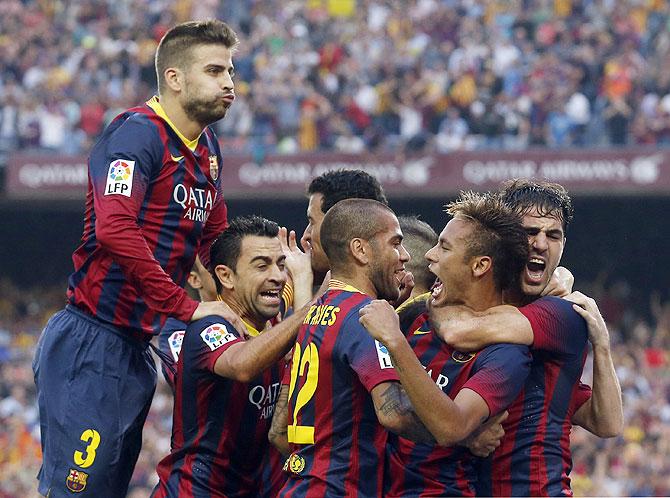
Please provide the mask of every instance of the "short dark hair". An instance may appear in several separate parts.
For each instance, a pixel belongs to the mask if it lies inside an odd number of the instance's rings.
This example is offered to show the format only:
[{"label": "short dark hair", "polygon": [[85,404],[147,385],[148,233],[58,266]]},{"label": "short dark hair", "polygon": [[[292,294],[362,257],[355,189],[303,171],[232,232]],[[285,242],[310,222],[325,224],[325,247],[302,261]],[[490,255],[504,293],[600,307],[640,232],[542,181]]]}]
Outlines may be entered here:
[{"label": "short dark hair", "polygon": [[326,172],[315,178],[310,183],[307,190],[308,195],[319,193],[323,195],[321,209],[324,214],[337,203],[342,200],[355,198],[375,200],[383,204],[388,205],[382,186],[375,177],[361,170],[349,170],[341,169]]},{"label": "short dark hair", "polygon": [[226,23],[219,20],[211,19],[209,20],[184,22],[173,27],[162,37],[157,49],[155,59],[155,66],[159,90],[164,89],[164,80],[163,76],[166,69],[170,67],[177,67],[185,69],[187,63],[191,58],[191,52],[194,47],[200,45],[222,45],[230,49],[236,48],[239,42],[237,35]]},{"label": "short dark hair", "polygon": [[533,209],[537,209],[541,216],[557,216],[562,223],[564,232],[566,232],[569,224],[573,219],[574,211],[571,200],[566,189],[561,184],[540,180],[520,178],[505,181],[499,191],[504,203],[512,208],[519,216],[523,216]]},{"label": "short dark hair", "polygon": [[461,192],[460,198],[446,206],[446,212],[454,217],[458,216],[468,219],[476,225],[472,230],[466,253],[466,259],[476,256],[486,255],[491,257],[493,261],[493,277],[497,289],[502,290],[518,286],[521,273],[528,261],[528,241],[527,234],[521,224],[521,217],[502,201],[499,195],[488,193],[483,194],[471,192]]},{"label": "short dark hair", "polygon": [[273,238],[277,236],[279,231],[279,227],[277,223],[256,215],[252,215],[234,218],[231,222],[229,226],[219,235],[210,248],[210,270],[214,276],[214,280],[216,284],[217,292],[222,292],[221,285],[214,271],[217,265],[224,265],[235,271],[241,250],[242,241],[245,236],[257,236]]},{"label": "short dark hair", "polygon": [[403,244],[411,257],[410,261],[405,264],[407,270],[411,272],[414,278],[416,284],[420,284],[424,288],[430,289],[435,281],[435,275],[428,268],[428,263],[424,256],[428,250],[435,246],[438,240],[438,235],[429,224],[421,220],[415,215],[410,216],[399,216],[398,219],[400,227],[403,233]]},{"label": "short dark hair", "polygon": [[388,206],[378,201],[370,199],[345,199],[334,205],[326,214],[322,222],[320,234],[322,247],[331,264],[331,269],[336,270],[349,261],[349,242],[356,237],[369,241],[383,229],[381,219],[384,213],[394,213]]}]

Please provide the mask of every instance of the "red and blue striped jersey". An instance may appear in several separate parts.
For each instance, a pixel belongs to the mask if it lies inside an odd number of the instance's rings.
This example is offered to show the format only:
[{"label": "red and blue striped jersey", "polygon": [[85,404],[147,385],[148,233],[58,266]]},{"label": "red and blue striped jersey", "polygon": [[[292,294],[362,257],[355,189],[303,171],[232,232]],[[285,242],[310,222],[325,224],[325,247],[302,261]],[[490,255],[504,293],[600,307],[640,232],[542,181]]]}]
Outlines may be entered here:
[{"label": "red and blue striped jersey", "polygon": [[[429,375],[449,398],[454,399],[461,389],[468,388],[480,395],[488,405],[491,416],[498,414],[513,402],[522,387],[530,368],[531,359],[528,347],[508,344],[491,345],[475,353],[462,353],[445,344],[431,329],[424,302],[400,312],[401,325],[412,348]],[[474,466],[474,457],[467,448],[461,446],[445,447],[415,442],[390,433],[387,445],[387,473],[385,477],[385,497],[400,497],[475,496],[476,470]]]},{"label": "red and blue striped jersey", "polygon": [[370,297],[341,282],[331,280],[330,288],[310,309],[298,334],[291,367],[288,406],[288,436],[291,453],[285,465],[289,478],[279,497],[311,497],[340,496],[377,497],[382,495],[382,480],[387,433],[378,421],[370,393],[375,386],[388,381],[398,381],[398,377],[384,346],[374,340],[359,322],[359,310],[371,301]]},{"label": "red and blue striped jersey", "polygon": [[198,305],[182,288],[198,252],[204,264],[209,262],[209,249],[214,239],[227,225],[227,209],[223,198],[220,171],[221,155],[217,138],[209,127],[195,141],[188,141],[172,124],[155,97],[143,106],[127,110],[112,121],[93,148],[89,158],[89,178],[82,241],[73,254],[74,271],[70,276],[68,284],[68,301],[80,309],[132,335],[143,338],[158,333],[168,315],[187,322]]},{"label": "red and blue striped jersey", "polygon": [[261,489],[267,489],[267,496],[276,496],[277,489],[271,490],[271,485],[281,473],[281,460],[277,452],[274,456],[267,440],[276,401],[280,390],[283,360],[247,384],[216,375],[214,369],[217,359],[231,346],[243,340],[237,331],[221,317],[210,316],[193,323],[187,327],[177,365],[177,370],[171,446],[171,453],[158,464],[159,483],[154,491],[153,497],[232,497],[251,497],[262,496]]},{"label": "red and blue striped jersey", "polygon": [[503,425],[505,433],[500,446],[488,460],[482,463],[477,494],[488,496],[572,496],[569,474],[572,467],[570,444],[571,419],[576,410],[589,396],[579,384],[587,352],[588,331],[586,323],[572,308],[571,302],[554,297],[545,297],[518,309],[529,321],[533,329],[534,341],[531,350],[533,357],[530,373],[521,393],[509,409],[509,416]]}]

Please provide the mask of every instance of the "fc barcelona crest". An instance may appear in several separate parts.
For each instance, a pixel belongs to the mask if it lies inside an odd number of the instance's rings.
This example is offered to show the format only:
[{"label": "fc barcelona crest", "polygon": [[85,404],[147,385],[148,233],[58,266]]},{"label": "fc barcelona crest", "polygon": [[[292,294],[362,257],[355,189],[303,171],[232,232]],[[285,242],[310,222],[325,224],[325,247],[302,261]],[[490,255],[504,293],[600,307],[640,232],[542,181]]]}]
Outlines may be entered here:
[{"label": "fc barcelona crest", "polygon": [[294,453],[289,456],[284,465],[283,470],[285,471],[289,471],[294,474],[300,474],[304,470],[305,466],[305,461],[303,457],[298,454]]},{"label": "fc barcelona crest", "polygon": [[209,158],[210,171],[210,175],[213,180],[216,180],[218,177],[218,160],[216,155],[210,155]]},{"label": "fc barcelona crest", "polygon": [[86,487],[88,474],[82,471],[70,469],[69,474],[66,480],[66,485],[69,490],[76,493],[83,491]]},{"label": "fc barcelona crest", "polygon": [[473,359],[476,355],[475,353],[466,353],[458,351],[454,351],[452,354],[452,359],[457,362],[460,363],[465,363]]}]

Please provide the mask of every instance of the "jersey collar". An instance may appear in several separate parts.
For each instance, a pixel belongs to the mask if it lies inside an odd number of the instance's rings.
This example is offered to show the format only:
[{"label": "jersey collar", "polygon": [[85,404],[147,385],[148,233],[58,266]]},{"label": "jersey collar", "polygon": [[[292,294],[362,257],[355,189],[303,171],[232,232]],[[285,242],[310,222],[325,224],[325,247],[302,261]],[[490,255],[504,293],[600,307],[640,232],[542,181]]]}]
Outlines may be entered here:
[{"label": "jersey collar", "polygon": [[167,115],[159,101],[158,96],[154,96],[145,104],[148,106],[160,117],[170,126],[177,135],[191,151],[195,151],[200,138],[201,134],[193,140],[188,140],[177,128]]},{"label": "jersey collar", "polygon": [[344,282],[335,279],[331,279],[329,283],[328,290],[341,290],[363,294],[365,293],[354,287]]}]

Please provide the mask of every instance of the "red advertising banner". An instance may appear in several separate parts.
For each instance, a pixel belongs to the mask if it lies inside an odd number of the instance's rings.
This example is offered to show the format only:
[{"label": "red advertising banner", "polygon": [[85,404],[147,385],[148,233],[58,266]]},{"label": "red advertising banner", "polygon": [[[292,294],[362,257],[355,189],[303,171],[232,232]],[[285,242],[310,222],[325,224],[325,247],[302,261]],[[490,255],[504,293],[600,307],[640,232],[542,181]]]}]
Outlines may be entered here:
[{"label": "red advertising banner", "polygon": [[[429,154],[410,157],[395,156],[390,154],[369,154],[351,155],[335,153],[319,153],[284,155],[269,155],[258,161],[250,156],[226,155],[222,167],[225,194],[228,199],[263,197],[287,198],[303,195],[307,182],[325,171],[339,168],[362,169],[376,176],[391,197],[442,197],[455,194],[460,190],[486,190],[497,188],[502,180],[518,177],[534,177],[562,183],[572,193],[603,195],[670,195],[670,150],[645,149],[574,150],[566,151],[536,150],[517,152],[459,152],[448,154]],[[87,178],[86,157],[16,154],[8,159],[6,195],[17,198],[50,198],[57,199],[82,198],[86,192]]]}]

